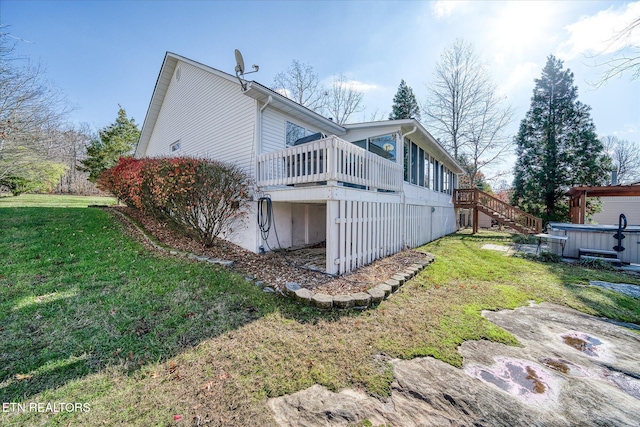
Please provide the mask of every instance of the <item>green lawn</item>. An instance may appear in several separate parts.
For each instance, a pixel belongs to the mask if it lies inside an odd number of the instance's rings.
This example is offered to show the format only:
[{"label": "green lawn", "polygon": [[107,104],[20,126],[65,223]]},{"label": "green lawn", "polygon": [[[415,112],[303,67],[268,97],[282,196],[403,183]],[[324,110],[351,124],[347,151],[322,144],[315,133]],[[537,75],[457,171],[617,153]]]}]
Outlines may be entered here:
[{"label": "green lawn", "polygon": [[590,279],[640,284],[637,279],[618,273],[594,271],[562,264],[544,264],[479,249],[484,242],[510,242],[510,234],[452,235],[421,248],[435,254],[437,261],[375,310],[323,313],[262,292],[239,275],[213,265],[158,255],[142,247],[109,212],[94,208],[52,208],[10,207],[0,209],[0,326],[0,401],[27,404],[37,402],[69,402],[89,404],[89,412],[32,413],[0,413],[0,425],[189,425],[198,421],[215,425],[274,425],[265,399],[320,384],[335,390],[350,386],[361,386],[373,394],[388,395],[392,374],[385,357],[407,358],[430,355],[460,367],[462,361],[456,346],[468,339],[487,339],[517,345],[515,338],[479,315],[480,309],[514,308],[531,300],[556,302],[589,313],[640,324],[639,301],[600,289],[582,286]]},{"label": "green lawn", "polygon": [[8,193],[0,194],[0,208],[9,207],[57,207],[82,208],[91,205],[115,205],[118,201],[113,197],[87,196],[55,195],[33,194],[24,194],[17,196],[12,196]]}]

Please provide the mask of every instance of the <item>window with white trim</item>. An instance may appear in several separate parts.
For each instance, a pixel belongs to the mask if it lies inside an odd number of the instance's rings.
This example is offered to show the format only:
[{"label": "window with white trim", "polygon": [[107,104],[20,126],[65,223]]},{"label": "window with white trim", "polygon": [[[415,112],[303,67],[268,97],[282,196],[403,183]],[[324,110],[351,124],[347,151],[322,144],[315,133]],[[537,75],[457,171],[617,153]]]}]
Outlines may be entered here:
[{"label": "window with white trim", "polygon": [[172,154],[177,152],[181,150],[181,141],[179,140],[170,145],[170,151]]},{"label": "window with white trim", "polygon": [[314,133],[314,132],[304,127],[299,125],[292,122],[286,121],[285,132],[286,130],[286,137],[285,141],[287,147],[293,146],[295,142],[299,139],[310,135]]}]

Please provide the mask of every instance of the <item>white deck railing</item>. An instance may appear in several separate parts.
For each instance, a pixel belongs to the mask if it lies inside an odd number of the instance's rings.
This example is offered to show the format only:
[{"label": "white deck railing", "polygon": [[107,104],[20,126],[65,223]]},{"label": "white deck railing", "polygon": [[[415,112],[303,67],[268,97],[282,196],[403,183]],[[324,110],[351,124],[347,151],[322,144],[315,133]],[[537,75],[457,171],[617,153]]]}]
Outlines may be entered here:
[{"label": "white deck railing", "polygon": [[403,172],[401,166],[335,136],[331,136],[323,139],[273,152],[262,154],[257,157],[257,186],[264,187],[326,182],[339,182],[362,186],[374,191],[378,189],[393,191],[401,191],[403,182]]}]

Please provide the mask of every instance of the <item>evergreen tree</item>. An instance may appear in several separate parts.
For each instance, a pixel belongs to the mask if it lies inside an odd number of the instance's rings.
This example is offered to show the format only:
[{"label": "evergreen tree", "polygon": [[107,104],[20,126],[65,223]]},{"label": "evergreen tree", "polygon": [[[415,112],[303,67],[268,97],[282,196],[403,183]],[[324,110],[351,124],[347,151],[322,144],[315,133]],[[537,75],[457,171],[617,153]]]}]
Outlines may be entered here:
[{"label": "evergreen tree", "polygon": [[563,62],[550,55],[544,68],[540,79],[536,79],[530,108],[520,125],[519,131],[515,139],[517,159],[515,169],[512,203],[534,215],[542,217],[545,221],[564,220],[568,219],[568,206],[566,193],[570,187],[578,185],[599,185],[604,183],[610,166],[610,161],[603,151],[603,146],[595,132],[595,127],[590,116],[590,107],[577,101],[577,86],[573,86],[573,74],[569,69],[563,70]]},{"label": "evergreen tree", "polygon": [[404,80],[401,80],[398,90],[393,100],[392,112],[389,117],[390,120],[405,119],[415,118],[415,119],[420,120],[420,113],[417,101],[412,89],[412,88],[407,85]]},{"label": "evergreen tree", "polygon": [[115,165],[120,157],[131,155],[135,146],[139,139],[140,135],[140,131],[133,118],[129,119],[124,109],[120,107],[118,112],[118,116],[115,122],[99,131],[99,138],[91,140],[86,148],[87,154],[87,158],[81,162],[84,167],[78,168],[83,171],[89,172],[89,180],[95,182],[103,171]]}]

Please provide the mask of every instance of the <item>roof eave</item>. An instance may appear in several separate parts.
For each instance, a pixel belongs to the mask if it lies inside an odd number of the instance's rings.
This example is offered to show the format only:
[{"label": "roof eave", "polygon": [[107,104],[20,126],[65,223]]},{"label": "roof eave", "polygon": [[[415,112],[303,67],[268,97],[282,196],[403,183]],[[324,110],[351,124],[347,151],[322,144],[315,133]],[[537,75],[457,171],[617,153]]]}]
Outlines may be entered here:
[{"label": "roof eave", "polygon": [[158,77],[156,81],[152,95],[143,124],[139,140],[134,153],[134,157],[139,157],[141,152],[145,152],[158,116],[160,108],[169,85],[170,81],[178,61],[175,55],[171,54],[170,52],[166,52]]},{"label": "roof eave", "polygon": [[346,128],[338,124],[274,91],[263,86],[255,81],[251,81],[246,83],[246,90],[244,90],[244,94],[265,104],[270,96],[272,96],[271,105],[278,109],[283,111],[293,116],[316,126],[321,129],[336,135],[344,135],[346,132]]}]

